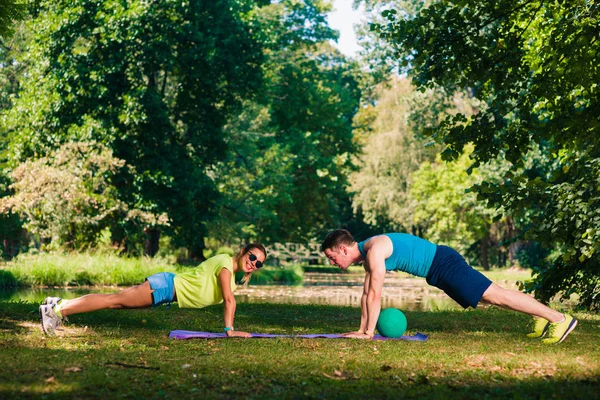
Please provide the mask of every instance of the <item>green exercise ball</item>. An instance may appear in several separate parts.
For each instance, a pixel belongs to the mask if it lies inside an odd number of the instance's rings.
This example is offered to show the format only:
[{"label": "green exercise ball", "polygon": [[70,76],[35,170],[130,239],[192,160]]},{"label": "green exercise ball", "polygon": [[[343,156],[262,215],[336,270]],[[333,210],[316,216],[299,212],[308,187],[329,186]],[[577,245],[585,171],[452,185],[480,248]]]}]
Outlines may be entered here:
[{"label": "green exercise ball", "polygon": [[407,326],[407,320],[404,314],[399,309],[393,308],[389,308],[381,310],[376,326],[376,328],[380,335],[391,338],[399,338],[405,333]]}]

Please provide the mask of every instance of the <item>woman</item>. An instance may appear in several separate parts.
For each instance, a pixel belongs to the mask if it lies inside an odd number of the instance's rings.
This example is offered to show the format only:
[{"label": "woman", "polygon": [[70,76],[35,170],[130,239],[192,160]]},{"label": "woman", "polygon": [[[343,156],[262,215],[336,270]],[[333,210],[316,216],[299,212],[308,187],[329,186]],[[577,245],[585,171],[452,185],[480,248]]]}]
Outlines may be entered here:
[{"label": "woman", "polygon": [[92,294],[69,300],[49,297],[39,308],[42,327],[46,334],[54,335],[54,331],[62,322],[63,318],[73,314],[84,313],[103,309],[144,308],[177,301],[181,308],[200,308],[224,302],[224,330],[228,337],[250,337],[249,333],[234,330],[233,325],[236,303],[232,292],[236,289],[235,272],[245,272],[242,282],[247,283],[252,273],[262,267],[267,255],[265,247],[257,242],[245,246],[235,257],[223,254],[212,257],[193,270],[176,274],[168,272],[158,273],[147,278],[144,283],[113,294]]}]

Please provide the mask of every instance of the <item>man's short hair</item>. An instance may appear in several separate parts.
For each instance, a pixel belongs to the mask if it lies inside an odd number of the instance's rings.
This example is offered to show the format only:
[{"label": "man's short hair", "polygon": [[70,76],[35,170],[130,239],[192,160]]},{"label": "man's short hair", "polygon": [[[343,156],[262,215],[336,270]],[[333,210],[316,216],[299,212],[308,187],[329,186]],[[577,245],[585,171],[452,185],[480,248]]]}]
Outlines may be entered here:
[{"label": "man's short hair", "polygon": [[355,240],[350,232],[344,229],[336,229],[328,234],[324,240],[321,246],[321,251],[323,252],[327,249],[333,249],[341,245],[349,246],[354,244]]}]

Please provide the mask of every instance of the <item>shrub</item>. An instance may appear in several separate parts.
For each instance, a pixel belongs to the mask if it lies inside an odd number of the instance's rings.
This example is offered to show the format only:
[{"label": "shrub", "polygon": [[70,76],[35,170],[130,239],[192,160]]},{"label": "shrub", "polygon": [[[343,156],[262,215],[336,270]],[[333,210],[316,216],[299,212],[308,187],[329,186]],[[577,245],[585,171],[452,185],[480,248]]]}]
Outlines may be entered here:
[{"label": "shrub", "polygon": [[[304,272],[301,266],[297,265],[294,265],[283,268],[273,267],[264,267],[252,274],[249,284],[263,285],[270,284],[281,284],[298,285],[303,282]],[[236,273],[236,281],[240,281],[243,276],[243,273]]]},{"label": "shrub", "polygon": [[7,287],[16,287],[18,286],[18,282],[14,275],[9,271],[5,270],[0,270],[0,287],[6,288]]}]

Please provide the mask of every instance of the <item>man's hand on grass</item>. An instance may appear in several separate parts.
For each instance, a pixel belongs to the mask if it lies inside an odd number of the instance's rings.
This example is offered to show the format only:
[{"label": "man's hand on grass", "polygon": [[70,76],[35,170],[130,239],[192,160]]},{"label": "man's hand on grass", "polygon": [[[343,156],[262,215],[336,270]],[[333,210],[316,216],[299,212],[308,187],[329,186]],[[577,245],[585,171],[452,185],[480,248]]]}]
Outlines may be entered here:
[{"label": "man's hand on grass", "polygon": [[373,338],[373,334],[362,332],[358,331],[360,332],[352,332],[342,335],[348,338],[361,339],[371,339]]},{"label": "man's hand on grass", "polygon": [[226,333],[228,337],[238,337],[249,338],[252,336],[251,333],[247,332],[230,330]]}]

